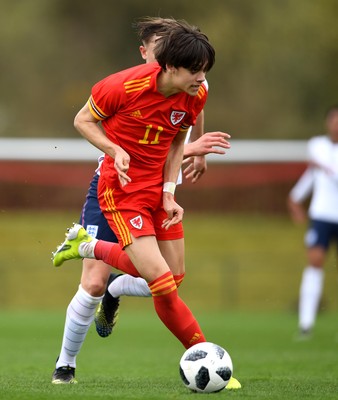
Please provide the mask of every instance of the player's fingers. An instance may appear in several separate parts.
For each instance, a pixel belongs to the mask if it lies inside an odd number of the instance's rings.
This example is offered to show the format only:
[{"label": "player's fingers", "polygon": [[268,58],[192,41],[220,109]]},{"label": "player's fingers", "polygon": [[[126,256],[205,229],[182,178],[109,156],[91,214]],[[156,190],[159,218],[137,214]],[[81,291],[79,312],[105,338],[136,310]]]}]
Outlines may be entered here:
[{"label": "player's fingers", "polygon": [[188,173],[184,173],[185,178],[188,179],[188,180],[193,178],[194,174],[194,170]]},{"label": "player's fingers", "polygon": [[188,179],[192,179],[203,170],[201,169],[197,169],[196,168],[192,169],[192,170],[185,174],[185,178]]},{"label": "player's fingers", "polygon": [[181,222],[182,219],[175,215],[172,219],[165,219],[162,224],[162,228],[168,230],[170,227],[171,226],[175,225],[180,222]]},{"label": "player's fingers", "polygon": [[129,183],[130,181],[131,183],[131,178],[125,173],[121,171],[118,171],[118,175],[119,179],[120,182],[122,187],[123,187]]},{"label": "player's fingers", "polygon": [[230,139],[231,137],[231,135],[227,133],[223,132],[218,132],[216,133],[224,138]]},{"label": "player's fingers", "polygon": [[170,220],[166,219],[168,220],[164,220],[162,224],[162,228],[167,230],[168,229],[170,225],[168,224],[170,224]]},{"label": "player's fingers", "polygon": [[212,147],[216,147],[229,148],[227,149],[231,148],[231,144],[229,142],[220,140],[212,140],[214,141],[210,141],[209,144]]},{"label": "player's fingers", "polygon": [[122,187],[126,186],[128,183],[128,181],[121,176],[119,174],[119,180]]},{"label": "player's fingers", "polygon": [[183,170],[183,172],[185,175],[191,172],[191,170],[192,172],[194,168],[193,164],[191,164]]},{"label": "player's fingers", "polygon": [[203,175],[204,171],[202,172],[203,171],[199,171],[193,176],[192,181],[192,183],[196,183],[201,177]]},{"label": "player's fingers", "polygon": [[173,225],[173,220],[168,218],[164,220],[163,219],[162,228],[163,228],[167,230],[169,227]]},{"label": "player's fingers", "polygon": [[215,147],[213,147],[209,150],[209,154],[225,154],[227,153],[223,150]]},{"label": "player's fingers", "polygon": [[189,163],[193,161],[193,158],[192,157],[188,157],[188,158],[183,159],[182,164],[183,165],[189,164]]},{"label": "player's fingers", "polygon": [[195,171],[194,175],[192,179],[192,183],[195,183],[203,174],[203,170],[204,172],[203,168],[202,170]]},{"label": "player's fingers", "polygon": [[208,132],[204,135],[211,137],[217,137],[229,139],[231,138],[231,135],[227,133],[218,131],[214,132]]},{"label": "player's fingers", "polygon": [[127,173],[129,169],[129,159],[127,158],[124,158],[120,159],[115,159],[114,165],[115,169],[119,172],[122,172]]}]

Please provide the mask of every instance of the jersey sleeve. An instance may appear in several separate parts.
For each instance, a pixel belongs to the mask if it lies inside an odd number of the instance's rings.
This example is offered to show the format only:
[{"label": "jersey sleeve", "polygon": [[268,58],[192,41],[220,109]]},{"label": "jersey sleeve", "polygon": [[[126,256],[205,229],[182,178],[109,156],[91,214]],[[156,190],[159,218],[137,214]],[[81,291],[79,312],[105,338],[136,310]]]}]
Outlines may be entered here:
[{"label": "jersey sleeve", "polygon": [[313,189],[314,183],[314,172],[312,168],[308,167],[291,190],[290,192],[290,196],[293,201],[297,203],[301,203],[302,202],[307,198],[309,197]]},{"label": "jersey sleeve", "polygon": [[88,104],[91,112],[94,117],[98,120],[103,120],[114,115],[118,110],[121,106],[122,100],[122,92],[118,77],[114,74],[113,74],[95,84],[92,89],[90,99],[89,97]]}]

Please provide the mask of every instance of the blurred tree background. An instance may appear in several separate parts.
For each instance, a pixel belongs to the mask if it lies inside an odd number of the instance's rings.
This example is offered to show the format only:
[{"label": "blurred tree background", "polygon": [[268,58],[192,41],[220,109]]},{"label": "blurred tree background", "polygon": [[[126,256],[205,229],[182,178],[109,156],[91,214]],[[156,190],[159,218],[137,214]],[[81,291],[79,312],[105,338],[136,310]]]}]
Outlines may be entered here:
[{"label": "blurred tree background", "polygon": [[142,62],[138,52],[138,41],[131,25],[136,18],[148,15],[185,19],[205,31],[216,50],[216,65],[208,76],[210,94],[206,110],[206,129],[211,130],[223,130],[231,133],[234,139],[304,139],[319,133],[323,126],[323,116],[328,106],[337,102],[338,76],[336,69],[338,64],[338,0],[332,0],[172,0],[168,1],[110,0],[2,0],[0,18],[0,80],[1,84],[0,103],[0,137],[78,137],[72,126],[74,116],[88,98],[92,84],[111,73]]}]

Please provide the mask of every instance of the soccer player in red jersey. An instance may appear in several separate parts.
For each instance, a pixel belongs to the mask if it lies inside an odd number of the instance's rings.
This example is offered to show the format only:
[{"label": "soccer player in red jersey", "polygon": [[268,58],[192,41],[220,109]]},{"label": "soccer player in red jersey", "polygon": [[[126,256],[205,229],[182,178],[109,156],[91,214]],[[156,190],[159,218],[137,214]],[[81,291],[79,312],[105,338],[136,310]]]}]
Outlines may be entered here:
[{"label": "soccer player in red jersey", "polygon": [[[153,51],[158,62],[138,66],[107,77],[94,86],[89,101],[75,117],[75,127],[89,141],[105,153],[98,188],[98,196],[101,208],[130,260],[122,270],[133,275],[139,275],[146,279],[152,293],[156,311],[163,322],[178,338],[185,347],[206,340],[197,322],[188,308],[178,296],[176,283],[182,282],[184,271],[184,244],[182,223],[183,210],[174,199],[175,185],[182,162],[184,139],[189,126],[194,124],[197,116],[203,108],[207,97],[207,91],[203,85],[205,74],[214,65],[214,50],[205,35],[182,22],[179,27],[162,34]],[[106,258],[110,253],[110,244],[99,241],[96,246],[96,258]],[[97,124],[101,120],[103,129]]]},{"label": "soccer player in red jersey", "polygon": [[[185,135],[189,126],[195,123],[196,117],[203,108],[207,95],[203,85],[205,74],[214,65],[214,50],[205,35],[182,22],[180,27],[164,33],[158,41],[154,50],[158,63],[145,64],[112,75],[95,85],[89,100],[75,118],[75,126],[84,137],[106,154],[101,170],[98,193],[101,208],[119,240],[121,246],[135,267],[126,266],[123,271],[144,277],[148,281],[158,315],[165,324],[186,347],[205,340],[204,336],[197,322],[188,308],[178,296],[176,283],[182,280],[184,272],[184,244],[182,223],[183,210],[174,199],[175,184],[183,158],[183,148]],[[109,256],[110,252],[107,242],[96,243],[96,255]],[[102,120],[103,131],[97,123]]]},{"label": "soccer player in red jersey", "polygon": [[[88,330],[93,320],[97,304],[102,301],[96,313],[95,321],[97,331],[103,338],[110,334],[114,325],[118,308],[120,295],[151,296],[150,290],[145,280],[125,274],[110,274],[112,268],[98,260],[85,258],[83,262],[81,281],[78,290],[68,306],[61,349],[52,378],[52,383],[57,384],[76,383],[75,377],[76,357],[85,339]],[[192,182],[196,181],[206,170],[205,154],[211,153],[224,154],[224,149],[229,148],[229,143],[224,139],[230,136],[221,132],[210,132],[203,134],[203,111],[197,118],[195,126],[191,133],[191,140],[189,141],[189,131],[185,142],[184,151],[185,157],[190,157],[191,165],[185,171],[186,179],[192,178]],[[81,214],[80,224],[86,226],[90,235],[96,238],[116,243],[117,239],[100,210],[97,198],[97,183],[99,176],[99,167],[92,180]],[[147,17],[139,20],[134,24],[141,42],[140,50],[142,58],[147,62],[155,62],[153,51],[157,37],[157,33],[166,29],[170,29],[177,23],[173,18]],[[108,290],[107,279],[109,275],[109,283],[109,290],[113,290],[117,297],[112,297]],[[102,300],[102,296],[106,289],[106,294]]]},{"label": "soccer player in red jersey", "polygon": [[[170,32],[164,32],[155,47],[156,63],[139,66],[111,75],[94,86],[89,101],[78,114],[75,120],[75,126],[84,137],[106,154],[101,170],[98,193],[101,208],[118,238],[125,257],[119,256],[117,261],[111,243],[90,239],[79,225],[69,232],[67,241],[72,249],[71,240],[78,239],[84,233],[84,240],[78,248],[80,252],[75,255],[64,246],[60,247],[54,255],[54,265],[60,265],[66,259],[77,257],[94,257],[117,267],[134,276],[142,276],[147,280],[152,294],[156,311],[163,322],[176,336],[186,348],[206,340],[197,322],[189,309],[178,296],[177,287],[184,278],[184,244],[182,224],[183,210],[174,199],[175,184],[182,161],[184,138],[189,126],[194,124],[206,100],[207,92],[204,86],[205,74],[214,65],[214,51],[206,36],[183,22]],[[97,124],[101,120],[104,131]],[[80,250],[83,243],[86,250]]]}]

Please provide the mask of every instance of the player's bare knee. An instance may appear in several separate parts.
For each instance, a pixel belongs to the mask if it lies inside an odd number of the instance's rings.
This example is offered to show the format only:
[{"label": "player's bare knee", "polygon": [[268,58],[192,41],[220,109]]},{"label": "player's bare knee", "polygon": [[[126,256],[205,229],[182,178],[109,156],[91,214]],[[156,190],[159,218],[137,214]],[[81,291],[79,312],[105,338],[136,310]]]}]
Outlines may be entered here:
[{"label": "player's bare knee", "polygon": [[89,259],[85,259],[83,263],[83,269],[81,279],[81,284],[84,290],[93,297],[97,297],[102,296],[105,292],[108,279],[111,272],[111,267],[106,265],[100,261]]},{"label": "player's bare knee", "polygon": [[91,279],[86,279],[81,281],[81,284],[84,290],[90,295],[94,297],[98,297],[102,296],[105,292],[107,287],[107,280],[105,279],[101,276],[96,276],[98,277],[91,277]]},{"label": "player's bare knee", "polygon": [[324,264],[325,260],[326,251],[323,248],[319,247],[314,247],[308,250],[308,260],[309,264],[317,268],[322,268]]},{"label": "player's bare knee", "polygon": [[106,283],[104,284],[103,282],[99,283],[100,282],[94,282],[96,283],[92,283],[85,289],[91,296],[96,297],[98,297],[103,296],[106,290]]}]

